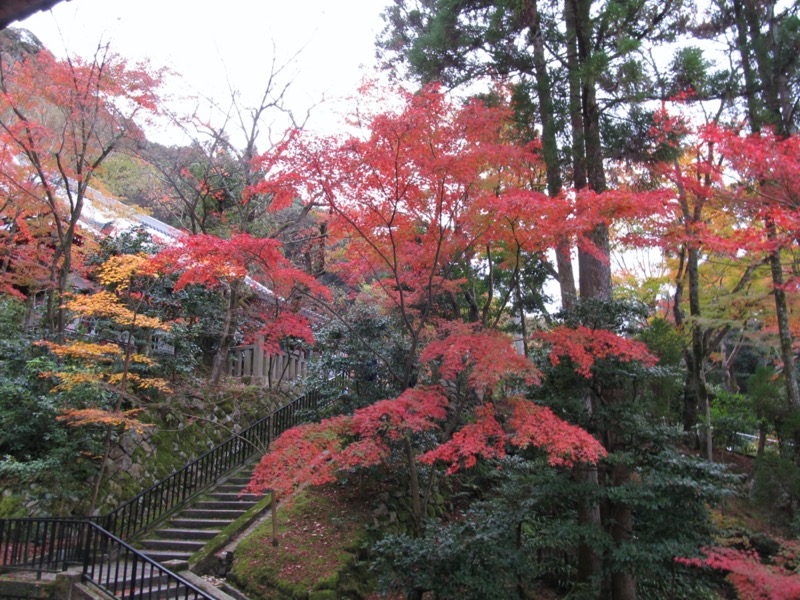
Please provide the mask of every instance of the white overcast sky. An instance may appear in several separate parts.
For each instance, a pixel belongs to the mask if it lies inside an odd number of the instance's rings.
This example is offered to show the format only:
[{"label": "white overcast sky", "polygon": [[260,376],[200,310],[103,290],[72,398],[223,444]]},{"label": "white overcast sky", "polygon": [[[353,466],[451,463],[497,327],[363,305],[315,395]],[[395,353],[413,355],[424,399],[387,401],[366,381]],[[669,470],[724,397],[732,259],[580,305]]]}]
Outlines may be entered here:
[{"label": "white overcast sky", "polygon": [[11,26],[29,28],[54,54],[63,55],[65,50],[84,57],[91,56],[100,42],[108,42],[117,53],[133,61],[148,58],[155,67],[166,66],[180,75],[181,92],[213,97],[227,105],[228,83],[253,103],[263,90],[274,56],[279,65],[286,64],[295,54],[299,54],[287,71],[292,83],[289,96],[292,109],[301,114],[326,98],[326,105],[313,110],[308,126],[313,129],[331,131],[335,99],[353,94],[363,75],[368,75],[375,61],[374,41],[382,26],[380,14],[389,0],[152,0],[70,0]]}]

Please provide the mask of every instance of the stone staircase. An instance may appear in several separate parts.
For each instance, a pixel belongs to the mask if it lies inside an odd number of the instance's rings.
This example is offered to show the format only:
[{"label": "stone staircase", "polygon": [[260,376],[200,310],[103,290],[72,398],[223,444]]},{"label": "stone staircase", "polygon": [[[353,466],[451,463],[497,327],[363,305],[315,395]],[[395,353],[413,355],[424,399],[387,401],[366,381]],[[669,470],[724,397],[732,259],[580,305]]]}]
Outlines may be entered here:
[{"label": "stone staircase", "polygon": [[[220,552],[231,548],[236,538],[270,506],[268,497],[240,494],[250,480],[255,465],[252,448],[268,445],[269,441],[300,422],[306,411],[324,408],[334,400],[321,398],[317,391],[313,390],[290,402],[209,451],[99,519],[75,518],[0,519],[0,549],[13,550],[0,552],[0,572],[13,570],[23,576],[33,574],[32,588],[38,594],[42,575],[61,581],[74,599],[123,598],[130,599],[180,598],[184,600],[246,600],[245,596],[233,589],[218,589],[218,581],[201,579],[192,571],[224,577],[233,554]],[[8,592],[3,586],[27,583],[17,579],[5,583],[0,577],[0,600],[24,597],[19,593]],[[161,523],[160,529],[146,529],[151,524]],[[205,490],[186,503],[199,490]]]},{"label": "stone staircase", "polygon": [[250,465],[224,480],[168,519],[164,527],[153,530],[137,541],[137,545],[146,556],[162,564],[172,561],[186,563],[194,555],[262,500],[261,496],[240,494],[250,480],[254,466]]}]

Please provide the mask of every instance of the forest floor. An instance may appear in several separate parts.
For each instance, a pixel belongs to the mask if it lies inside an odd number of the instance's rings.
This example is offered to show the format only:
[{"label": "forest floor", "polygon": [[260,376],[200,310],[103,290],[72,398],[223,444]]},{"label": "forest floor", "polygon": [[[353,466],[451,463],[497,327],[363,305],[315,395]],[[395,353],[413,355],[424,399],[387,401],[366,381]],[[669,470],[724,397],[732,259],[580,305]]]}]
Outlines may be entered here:
[{"label": "forest floor", "polygon": [[277,546],[273,545],[273,526],[269,518],[237,547],[232,573],[228,577],[253,600],[291,598],[314,597],[314,592],[330,590],[347,597],[378,598],[393,598],[373,594],[374,579],[360,560],[366,540],[366,525],[372,523],[372,503],[367,497],[357,494],[343,486],[334,484],[321,487],[308,487],[298,492],[290,499],[279,504],[277,513]]}]

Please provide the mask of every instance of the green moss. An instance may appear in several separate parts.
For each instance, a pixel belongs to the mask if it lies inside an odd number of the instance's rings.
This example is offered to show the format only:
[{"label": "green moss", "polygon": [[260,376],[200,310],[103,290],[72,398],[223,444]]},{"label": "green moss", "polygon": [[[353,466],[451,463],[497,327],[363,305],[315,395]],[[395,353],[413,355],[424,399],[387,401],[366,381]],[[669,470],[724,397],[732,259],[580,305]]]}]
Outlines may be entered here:
[{"label": "green moss", "polygon": [[243,514],[234,521],[224,528],[211,540],[205,544],[203,548],[190,557],[188,561],[193,566],[192,570],[198,573],[202,574],[206,572],[207,567],[214,563],[215,559],[214,555],[231,541],[235,535],[242,531],[253,523],[258,516],[270,505],[271,500],[271,496],[265,495],[262,499],[250,508]]},{"label": "green moss", "polygon": [[0,518],[18,518],[27,516],[27,514],[22,500],[19,496],[12,495],[4,496],[0,496]]},{"label": "green moss", "polygon": [[314,586],[314,590],[336,590],[340,580],[340,575],[338,571],[326,578],[324,578],[317,582]]},{"label": "green moss", "polygon": [[120,495],[125,498],[132,498],[136,496],[141,489],[141,482],[137,481],[127,473],[123,472],[119,472],[115,478],[115,483],[120,486],[121,490]]},{"label": "green moss", "polygon": [[273,532],[271,519],[266,520],[236,548],[233,569],[227,578],[254,600],[271,599],[364,598],[371,587],[369,575],[358,560],[358,555],[365,539],[365,528],[368,520],[358,511],[349,512],[339,493],[331,488],[308,488],[294,497],[291,502],[279,504],[277,523],[278,547],[272,546]]},{"label": "green moss", "polygon": [[332,590],[322,590],[320,591],[315,591],[309,592],[308,596],[308,600],[338,600],[338,596],[336,592]]}]

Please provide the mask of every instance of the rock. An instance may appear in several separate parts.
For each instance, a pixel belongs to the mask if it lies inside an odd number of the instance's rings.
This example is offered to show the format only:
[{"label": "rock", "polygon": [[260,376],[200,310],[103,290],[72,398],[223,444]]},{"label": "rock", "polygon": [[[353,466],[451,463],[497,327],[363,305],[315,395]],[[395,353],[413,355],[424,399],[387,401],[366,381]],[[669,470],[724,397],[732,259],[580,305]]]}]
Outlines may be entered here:
[{"label": "rock", "polygon": [[125,455],[119,459],[116,463],[116,470],[120,471],[128,472],[133,464],[132,458],[128,455]]},{"label": "rock", "polygon": [[123,435],[120,440],[119,445],[129,456],[133,454],[136,449],[142,441],[142,436],[130,431]]},{"label": "rock", "polygon": [[140,464],[134,462],[127,470],[128,474],[135,480],[139,480],[143,479],[144,467]]}]

